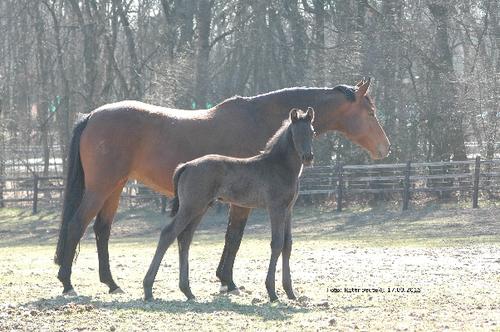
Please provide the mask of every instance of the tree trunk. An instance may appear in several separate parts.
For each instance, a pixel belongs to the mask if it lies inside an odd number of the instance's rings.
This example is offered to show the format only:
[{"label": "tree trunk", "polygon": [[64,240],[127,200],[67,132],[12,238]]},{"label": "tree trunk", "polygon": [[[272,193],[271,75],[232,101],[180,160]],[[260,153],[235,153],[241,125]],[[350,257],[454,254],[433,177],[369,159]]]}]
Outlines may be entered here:
[{"label": "tree trunk", "polygon": [[[384,0],[382,7],[383,21],[380,39],[380,45],[382,53],[381,75],[383,94],[383,98],[381,98],[379,107],[383,113],[384,123],[384,127],[388,136],[393,137],[399,133],[397,126],[398,122],[396,113],[397,107],[397,102],[399,87],[397,71],[399,67],[399,51],[397,38],[394,34],[392,27],[396,25],[398,18],[398,6],[399,1],[395,0]],[[391,148],[392,152],[389,158],[393,161],[398,159],[402,150],[396,139]]]},{"label": "tree trunk", "polygon": [[497,153],[497,149],[496,145],[499,138],[499,124],[500,112],[499,108],[500,102],[500,25],[499,10],[500,10],[498,1],[491,1],[489,13],[491,18],[491,30],[490,39],[493,46],[492,49],[492,54],[496,54],[496,59],[492,59],[495,63],[495,68],[492,79],[492,89],[486,89],[486,93],[489,94],[490,103],[491,107],[488,111],[488,128],[486,129],[487,145],[486,158],[491,159],[495,158],[495,153]]},{"label": "tree trunk", "polygon": [[130,95],[125,97],[133,99],[140,100],[144,97],[144,90],[141,75],[141,69],[136,51],[136,46],[135,41],[134,34],[130,26],[130,23],[127,14],[124,10],[122,0],[113,0],[113,3],[116,8],[118,16],[120,17],[121,24],[123,27],[126,39],[127,45],[127,49],[129,54],[130,62],[130,75],[131,85],[132,89],[129,91]]},{"label": "tree trunk", "polygon": [[308,37],[306,31],[306,26],[298,8],[298,1],[285,1],[284,6],[287,19],[289,22],[291,30],[293,55],[293,63],[292,76],[293,78],[291,83],[294,85],[303,85],[307,80],[306,76],[307,60],[307,45]]},{"label": "tree trunk", "polygon": [[325,0],[313,0],[314,6],[314,25],[313,30],[315,47],[314,52],[315,84],[317,86],[323,86],[326,84],[325,51]]},{"label": "tree trunk", "polygon": [[64,52],[61,41],[60,26],[58,17],[54,7],[53,7],[46,2],[44,2],[52,18],[56,48],[57,65],[62,92],[61,100],[56,110],[56,119],[58,124],[60,144],[61,144],[61,150],[63,162],[63,171],[66,172],[66,161],[71,132],[72,123],[71,122],[72,117],[70,114],[70,96],[71,90],[69,81],[67,78],[64,67],[64,61],[63,56]]},{"label": "tree trunk", "polygon": [[434,159],[441,160],[466,160],[465,139],[463,128],[463,117],[462,110],[457,106],[458,94],[458,81],[455,74],[453,66],[453,58],[449,43],[449,35],[448,31],[449,19],[449,9],[446,5],[439,3],[433,3],[428,5],[430,11],[436,23],[435,44],[435,49],[437,61],[439,69],[433,69],[431,88],[433,97],[429,104],[436,107],[428,111],[436,114],[432,117],[434,121],[429,120],[433,133],[437,139],[437,143],[434,152]]},{"label": "tree trunk", "polygon": [[196,85],[195,89],[196,93],[195,97],[196,99],[197,108],[205,108],[207,103],[208,87],[210,78],[209,76],[210,70],[209,72],[210,40],[211,16],[212,4],[210,0],[200,0],[198,4],[198,9],[196,17],[197,23],[197,30],[198,36],[196,58]]},{"label": "tree trunk", "polygon": [[[191,43],[194,35],[193,22],[196,6],[196,2],[193,0],[177,0],[177,13],[178,19],[180,26],[180,33],[178,47],[178,51],[181,53],[189,52]],[[211,9],[210,12],[211,15]]]},{"label": "tree trunk", "polygon": [[[86,21],[85,19],[78,0],[67,0],[70,2],[71,8],[75,16],[76,16],[79,27],[83,36],[83,57],[85,68],[84,78],[85,76],[83,93],[85,96],[84,100],[86,104],[87,111],[92,110],[96,107],[95,93],[97,86],[98,74],[97,65],[99,50],[97,39],[97,31],[95,23],[90,19]],[[85,1],[82,6],[86,6]]]},{"label": "tree trunk", "polygon": [[47,92],[49,86],[48,82],[49,70],[48,56],[45,49],[46,42],[45,37],[45,27],[43,19],[40,12],[40,3],[35,3],[33,9],[36,23],[35,25],[36,43],[38,66],[37,84],[38,88],[37,95],[37,119],[40,136],[40,141],[43,152],[43,176],[48,176],[49,171],[50,153],[49,141],[48,139],[50,127],[50,120],[48,112],[49,104],[49,99]]}]

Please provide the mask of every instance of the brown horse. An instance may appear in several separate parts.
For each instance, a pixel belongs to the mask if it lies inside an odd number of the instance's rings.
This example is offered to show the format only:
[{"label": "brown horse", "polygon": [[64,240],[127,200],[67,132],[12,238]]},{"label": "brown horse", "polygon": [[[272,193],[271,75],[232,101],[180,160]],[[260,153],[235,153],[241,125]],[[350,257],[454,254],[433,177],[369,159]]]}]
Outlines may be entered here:
[{"label": "brown horse", "polygon": [[310,165],[313,159],[312,146],[314,130],[311,124],[314,117],[314,110],[310,107],[305,114],[297,109],[291,109],[289,118],[268,142],[264,151],[254,157],[246,158],[237,158],[213,154],[204,156],[182,164],[177,167],[173,177],[175,195],[172,206],[173,221],[163,228],[153,260],[143,282],[145,299],[152,299],[152,287],[161,262],[168,247],[178,238],[180,263],[179,287],[188,299],[195,299],[189,285],[189,272],[188,261],[189,249],[195,230],[211,203],[216,199],[249,208],[267,208],[270,217],[272,234],[270,263],[266,280],[266,287],[271,301],[277,300],[275,289],[275,275],[277,259],[283,252],[283,286],[289,299],[295,299],[292,286],[289,262],[291,252],[292,240],[291,222],[292,212],[298,193],[299,178],[303,164]]},{"label": "brown horse", "polygon": [[[109,264],[108,243],[112,223],[123,187],[128,179],[137,179],[151,188],[169,196],[173,194],[172,174],[178,164],[212,153],[238,157],[247,157],[257,154],[286,118],[290,109],[294,107],[305,109],[310,106],[316,110],[315,129],[318,134],[333,130],[338,131],[368,151],[373,159],[384,158],[389,152],[389,142],[375,115],[374,104],[367,95],[369,81],[358,83],[355,87],[342,85],[332,88],[296,88],[280,90],[253,97],[233,97],[210,109],[194,111],[170,109],[132,101],[126,101],[105,105],[84,116],[75,126],[70,146],[63,213],[55,261],[60,266],[58,278],[63,284],[65,293],[74,293],[70,278],[76,247],[89,224],[96,217],[94,228],[98,252],[100,280],[108,286],[111,293],[122,292],[112,277]],[[232,280],[232,268],[250,209],[231,204],[225,245],[217,273],[222,285],[232,289],[236,287]]]}]

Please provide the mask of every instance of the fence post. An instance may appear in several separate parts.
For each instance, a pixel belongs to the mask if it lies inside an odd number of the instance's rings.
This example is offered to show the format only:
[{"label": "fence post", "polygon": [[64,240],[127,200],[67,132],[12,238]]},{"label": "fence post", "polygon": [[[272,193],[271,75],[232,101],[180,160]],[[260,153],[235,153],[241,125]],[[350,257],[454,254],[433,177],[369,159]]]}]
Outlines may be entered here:
[{"label": "fence post", "polygon": [[162,195],[161,198],[161,214],[166,214],[167,200],[166,196]]},{"label": "fence post", "polygon": [[478,208],[478,200],[479,188],[480,168],[480,156],[477,156],[475,160],[474,180],[473,184],[472,207],[474,208]]},{"label": "fence post", "polygon": [[411,162],[409,159],[406,164],[404,181],[403,186],[404,184],[403,198],[403,202],[402,207],[403,211],[409,210],[408,209],[410,197],[410,184],[411,166]]},{"label": "fence post", "polygon": [[33,183],[33,199],[32,214],[37,214],[38,197],[39,183],[39,179],[38,175],[35,174],[34,176]]},{"label": "fence post", "polygon": [[343,190],[343,185],[344,187],[343,180],[343,166],[341,162],[340,161],[337,167],[337,176],[338,180],[337,193],[337,212],[341,212],[342,210]]}]

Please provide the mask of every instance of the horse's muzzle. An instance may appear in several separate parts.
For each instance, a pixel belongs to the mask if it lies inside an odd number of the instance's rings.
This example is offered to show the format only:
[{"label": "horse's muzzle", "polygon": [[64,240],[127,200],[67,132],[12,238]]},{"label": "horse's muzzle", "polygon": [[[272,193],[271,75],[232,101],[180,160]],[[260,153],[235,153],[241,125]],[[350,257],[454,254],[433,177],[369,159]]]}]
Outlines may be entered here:
[{"label": "horse's muzzle", "polygon": [[304,154],[302,157],[302,162],[305,166],[309,166],[312,165],[314,157],[313,153],[308,153],[310,154]]}]

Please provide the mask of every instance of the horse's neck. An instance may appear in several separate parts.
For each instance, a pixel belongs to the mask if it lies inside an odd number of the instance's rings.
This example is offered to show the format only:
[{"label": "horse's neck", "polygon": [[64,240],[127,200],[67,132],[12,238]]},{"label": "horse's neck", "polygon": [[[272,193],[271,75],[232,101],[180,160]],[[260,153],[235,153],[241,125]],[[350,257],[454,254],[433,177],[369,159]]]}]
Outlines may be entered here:
[{"label": "horse's neck", "polygon": [[[278,93],[274,95],[265,96],[255,102],[255,111],[263,126],[267,126],[266,130],[271,136],[281,124],[283,120],[288,117],[291,108],[299,108],[304,110],[311,106],[315,111],[315,118],[314,127],[317,134],[321,134],[330,130],[338,130],[341,126],[342,119],[336,114],[336,110],[342,102],[342,99],[338,93],[332,92],[328,97],[323,89],[320,88],[316,89],[299,89],[292,91],[287,91],[284,93]],[[324,98],[328,98],[327,102]]]},{"label": "horse's neck", "polygon": [[215,151],[219,153],[223,153],[235,156],[244,157],[255,155],[264,148],[266,143],[282,125],[283,120],[287,119],[291,108],[302,108],[313,107],[315,111],[315,131],[320,134],[332,129],[336,129],[335,124],[337,120],[334,113],[340,101],[336,96],[339,94],[332,95],[332,99],[325,103],[325,92],[321,89],[299,89],[255,97],[250,100],[240,99],[230,100],[211,110],[207,120],[213,128],[221,128],[215,131],[222,136],[218,139],[226,141],[227,151]]}]

